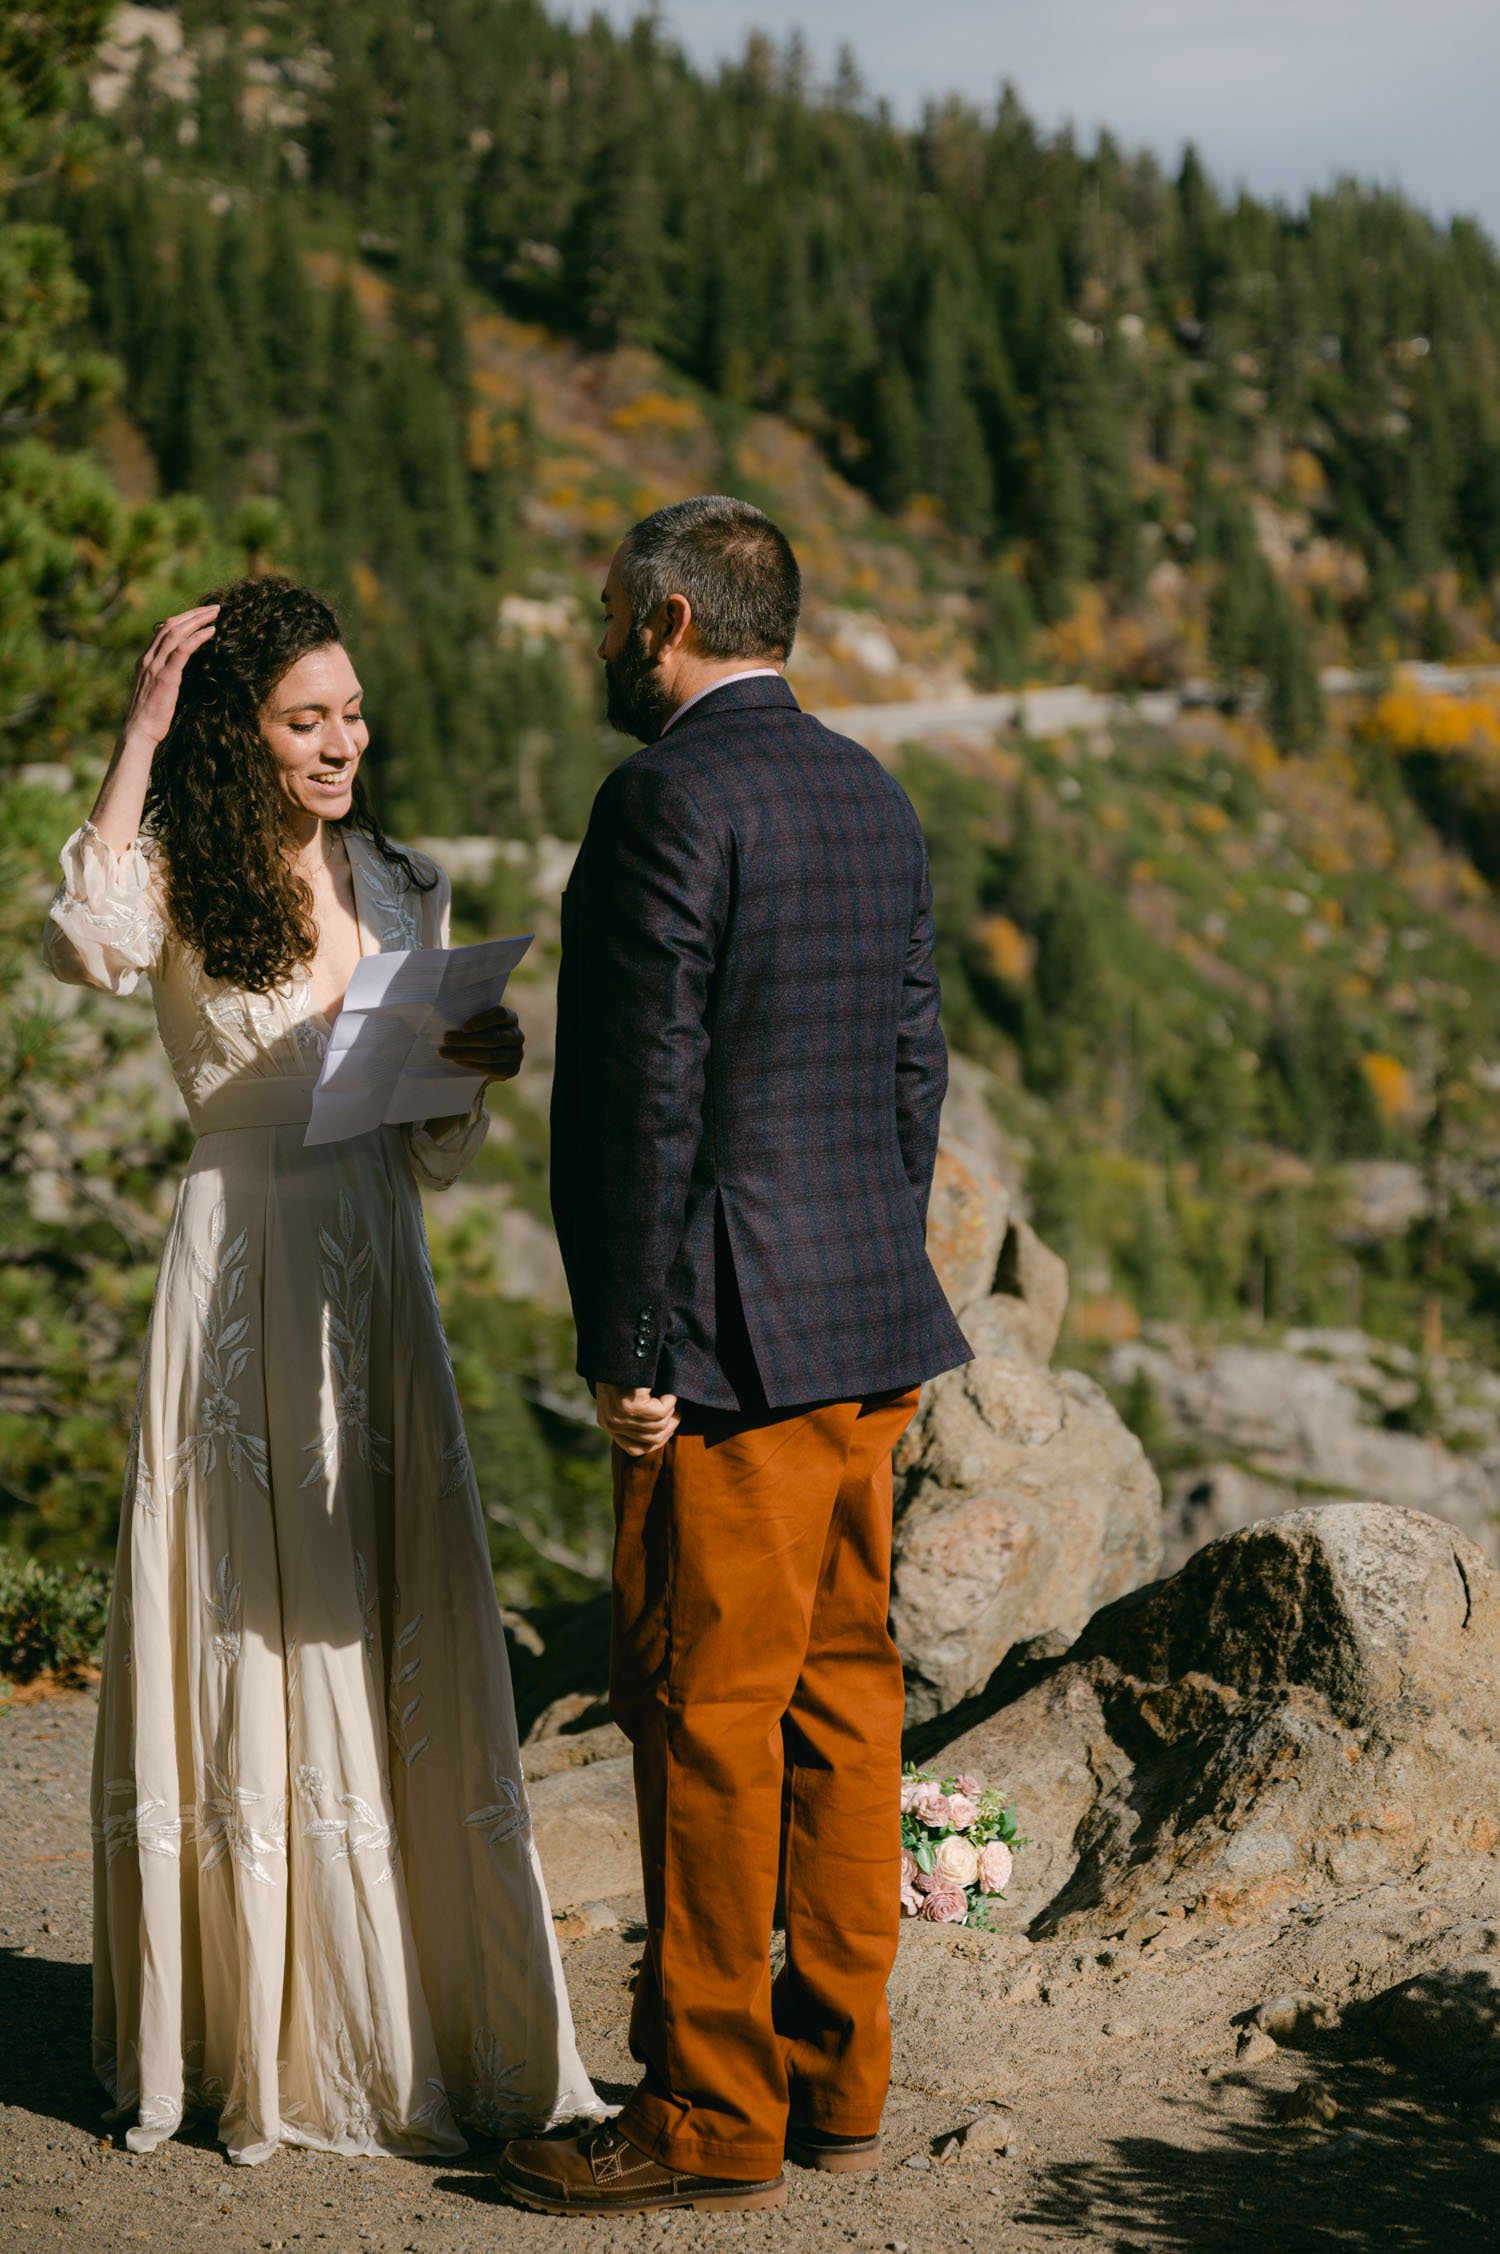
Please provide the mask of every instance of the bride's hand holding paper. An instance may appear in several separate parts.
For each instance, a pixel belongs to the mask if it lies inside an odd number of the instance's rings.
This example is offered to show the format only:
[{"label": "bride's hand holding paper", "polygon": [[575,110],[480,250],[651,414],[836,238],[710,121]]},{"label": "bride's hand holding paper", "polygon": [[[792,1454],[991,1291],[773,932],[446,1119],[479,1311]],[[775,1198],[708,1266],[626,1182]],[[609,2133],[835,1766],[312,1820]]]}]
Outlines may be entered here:
[{"label": "bride's hand holding paper", "polygon": [[490,1080],[515,1076],[524,1044],[514,1013],[502,1005],[507,979],[530,944],[529,935],[457,948],[427,948],[362,957],[351,978],[313,1095],[306,1147],[347,1139],[379,1126],[425,1121],[436,1128],[465,1114]]},{"label": "bride's hand holding paper", "polygon": [[484,1075],[485,1080],[508,1080],[517,1076],[524,1057],[525,1038],[515,1011],[499,1005],[479,1012],[443,1038],[439,1048],[439,1057],[467,1072]]}]

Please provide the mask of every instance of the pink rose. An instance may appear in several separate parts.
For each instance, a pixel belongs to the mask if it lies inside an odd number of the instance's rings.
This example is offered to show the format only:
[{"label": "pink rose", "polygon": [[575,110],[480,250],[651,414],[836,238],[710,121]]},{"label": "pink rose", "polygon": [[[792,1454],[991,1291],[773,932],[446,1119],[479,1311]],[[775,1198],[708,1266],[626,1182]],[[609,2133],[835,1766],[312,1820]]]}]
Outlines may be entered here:
[{"label": "pink rose", "polygon": [[934,1881],[921,1903],[918,1916],[925,1921],[961,1924],[966,1920],[968,1905],[964,1888],[952,1881],[939,1878]]},{"label": "pink rose", "polygon": [[900,1791],[900,1807],[903,1814],[909,1812],[915,1806],[916,1802],[932,1789],[928,1780],[917,1778],[906,1778],[902,1780]]},{"label": "pink rose", "polygon": [[916,1857],[910,1850],[903,1847],[901,1851],[900,1868],[900,1882],[904,1888],[914,1885],[919,1873],[919,1867]]},{"label": "pink rose", "polygon": [[956,1790],[967,1798],[976,1802],[981,1798],[984,1789],[982,1780],[972,1775],[963,1775],[955,1779]]},{"label": "pink rose", "polygon": [[1013,1865],[1011,1852],[1003,1842],[995,1841],[987,1844],[980,1850],[978,1883],[983,1893],[989,1895],[1001,1893],[1011,1877]]},{"label": "pink rose", "polygon": [[979,1809],[976,1801],[959,1791],[947,1797],[949,1822],[952,1828],[958,1831],[964,1831],[978,1819]]},{"label": "pink rose", "polygon": [[947,1829],[948,1802],[938,1786],[928,1782],[923,1788],[921,1794],[913,1803],[912,1811],[926,1827],[933,1829]]},{"label": "pink rose", "polygon": [[924,1897],[913,1885],[903,1883],[900,1890],[901,1913],[906,1916],[915,1917],[919,1915]]}]

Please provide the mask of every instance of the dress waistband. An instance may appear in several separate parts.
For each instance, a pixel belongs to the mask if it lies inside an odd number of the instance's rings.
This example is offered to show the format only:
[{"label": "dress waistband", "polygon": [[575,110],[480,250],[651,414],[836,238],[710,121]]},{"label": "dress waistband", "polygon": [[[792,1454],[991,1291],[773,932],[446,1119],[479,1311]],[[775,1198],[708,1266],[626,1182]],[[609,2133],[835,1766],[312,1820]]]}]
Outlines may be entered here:
[{"label": "dress waistband", "polygon": [[189,1106],[191,1124],[198,1137],[222,1132],[307,1124],[311,1114],[312,1095],[317,1076],[274,1075],[259,1079],[249,1077],[230,1081]]}]

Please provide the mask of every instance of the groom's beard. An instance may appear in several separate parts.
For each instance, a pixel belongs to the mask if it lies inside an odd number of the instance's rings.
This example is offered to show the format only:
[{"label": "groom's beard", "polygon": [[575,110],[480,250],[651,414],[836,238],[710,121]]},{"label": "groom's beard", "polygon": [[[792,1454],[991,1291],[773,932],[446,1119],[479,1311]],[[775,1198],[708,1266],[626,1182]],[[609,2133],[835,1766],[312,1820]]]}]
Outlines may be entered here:
[{"label": "groom's beard", "polygon": [[640,628],[633,628],[620,657],[605,661],[607,689],[606,719],[612,729],[650,744],[659,737],[675,706],[661,685],[656,661],[648,655]]}]

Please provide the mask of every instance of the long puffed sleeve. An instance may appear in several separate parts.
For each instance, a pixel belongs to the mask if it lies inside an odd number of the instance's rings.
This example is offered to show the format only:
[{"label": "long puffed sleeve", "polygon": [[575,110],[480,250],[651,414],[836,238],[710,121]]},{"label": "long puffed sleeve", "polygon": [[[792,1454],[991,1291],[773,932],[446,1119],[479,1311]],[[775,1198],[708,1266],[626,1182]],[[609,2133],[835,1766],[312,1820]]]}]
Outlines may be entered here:
[{"label": "long puffed sleeve", "polygon": [[[434,1132],[434,1122],[412,1123],[403,1129],[413,1173],[422,1187],[438,1191],[449,1188],[477,1155],[487,1136],[490,1123],[482,1089],[475,1097],[467,1114],[449,1124],[442,1133]],[[451,944],[451,885],[445,873],[423,855],[411,853],[414,864],[437,879],[434,888],[422,897],[421,915],[425,944],[445,948]]]},{"label": "long puffed sleeve", "polygon": [[481,1090],[467,1114],[441,1134],[432,1132],[432,1123],[414,1123],[404,1129],[413,1171],[421,1186],[438,1191],[448,1188],[474,1159],[485,1142],[489,1126],[489,1117]]},{"label": "long puffed sleeve", "polygon": [[146,846],[138,839],[118,854],[88,821],[63,846],[61,857],[63,880],[49,910],[43,945],[44,959],[60,981],[128,995],[159,963],[168,932],[159,873]]}]

